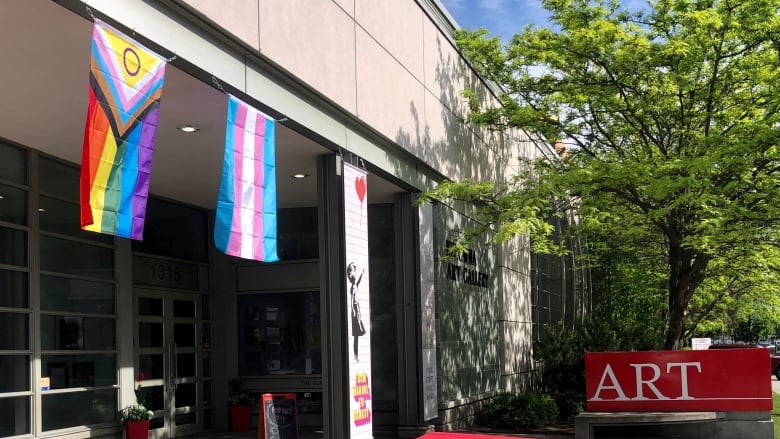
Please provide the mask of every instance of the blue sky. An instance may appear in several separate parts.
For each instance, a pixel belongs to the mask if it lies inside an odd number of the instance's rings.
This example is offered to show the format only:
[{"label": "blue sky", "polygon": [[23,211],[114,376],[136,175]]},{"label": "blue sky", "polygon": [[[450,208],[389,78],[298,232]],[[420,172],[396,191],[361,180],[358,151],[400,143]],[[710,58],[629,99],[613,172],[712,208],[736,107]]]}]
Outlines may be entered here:
[{"label": "blue sky", "polygon": [[483,27],[489,31],[491,35],[500,37],[505,41],[509,40],[513,35],[520,32],[528,24],[533,24],[539,27],[548,27],[547,12],[542,8],[540,0],[440,0],[462,28],[472,30]]},{"label": "blue sky", "polygon": [[[474,30],[482,26],[489,31],[492,36],[498,36],[507,42],[515,33],[520,33],[527,24],[532,24],[538,27],[549,27],[547,11],[541,6],[541,0],[439,0],[462,28]],[[623,7],[634,10],[644,9],[647,5],[647,0],[622,0]]]}]

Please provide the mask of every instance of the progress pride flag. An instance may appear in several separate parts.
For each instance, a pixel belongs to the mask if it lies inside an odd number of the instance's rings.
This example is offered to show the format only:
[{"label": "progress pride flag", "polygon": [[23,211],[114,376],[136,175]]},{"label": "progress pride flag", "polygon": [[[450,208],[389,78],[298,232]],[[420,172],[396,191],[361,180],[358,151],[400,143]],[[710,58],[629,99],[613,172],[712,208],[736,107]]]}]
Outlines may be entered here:
[{"label": "progress pride flag", "polygon": [[769,350],[759,348],[687,351],[611,352],[585,354],[587,410],[605,412],[632,411],[636,412],[651,411],[772,411],[772,401]]}]

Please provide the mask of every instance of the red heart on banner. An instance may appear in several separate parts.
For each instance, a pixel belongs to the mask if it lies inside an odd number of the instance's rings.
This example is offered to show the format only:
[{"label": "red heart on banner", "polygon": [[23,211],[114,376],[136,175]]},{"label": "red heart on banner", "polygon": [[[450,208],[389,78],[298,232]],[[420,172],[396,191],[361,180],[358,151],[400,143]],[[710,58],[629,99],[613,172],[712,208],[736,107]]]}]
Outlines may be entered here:
[{"label": "red heart on banner", "polygon": [[358,197],[361,203],[363,202],[366,192],[366,181],[365,177],[361,176],[355,178],[355,189]]}]

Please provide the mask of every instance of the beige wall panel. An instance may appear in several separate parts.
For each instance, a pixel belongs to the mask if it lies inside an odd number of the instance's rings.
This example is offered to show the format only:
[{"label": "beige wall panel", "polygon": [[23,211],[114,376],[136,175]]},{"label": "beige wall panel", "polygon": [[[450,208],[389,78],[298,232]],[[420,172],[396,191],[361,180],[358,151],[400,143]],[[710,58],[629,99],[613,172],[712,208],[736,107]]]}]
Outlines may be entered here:
[{"label": "beige wall panel", "polygon": [[144,36],[164,47],[194,65],[204,68],[222,81],[240,89],[245,87],[245,66],[239,62],[232,54],[228,54],[210,40],[192,34],[191,30],[174,19],[161,13],[158,9],[148,3],[135,0],[82,0],[86,4],[119,21],[139,34]]},{"label": "beige wall panel", "polygon": [[468,177],[469,166],[464,166],[471,161],[470,146],[475,140],[475,136],[467,126],[461,123],[451,111],[429,93],[425,93],[425,112],[424,141],[415,154],[450,179],[459,180]]},{"label": "beige wall panel", "polygon": [[254,48],[258,48],[259,41],[258,32],[258,0],[231,0],[229,8],[222,2],[216,2],[212,0],[184,0],[184,2],[222,27],[249,45]]},{"label": "beige wall panel", "polygon": [[355,8],[355,17],[358,24],[363,29],[420,81],[423,77],[423,47],[420,43],[423,37],[423,22],[428,20],[418,5],[413,0],[397,1],[357,1]]},{"label": "beige wall panel", "polygon": [[[503,321],[502,324],[502,332],[504,343],[504,355],[502,367],[502,374],[507,375],[511,375],[522,374],[530,372],[533,367],[532,350],[532,327],[531,323],[514,322]],[[504,389],[510,391],[519,389]]]},{"label": "beige wall panel", "polygon": [[501,318],[508,321],[531,323],[532,319],[531,310],[530,277],[514,270],[502,266],[496,268],[500,274],[499,278],[502,279],[502,296],[500,306],[502,310]]},{"label": "beige wall panel", "polygon": [[359,118],[390,139],[415,154],[420,150],[425,138],[424,88],[420,82],[416,79],[368,35],[358,27],[356,40],[357,64],[357,114]]},{"label": "beige wall panel", "polygon": [[439,30],[430,20],[425,19],[423,30],[424,64],[425,75],[424,82],[427,89],[446,106],[461,116],[465,116],[468,111],[467,102],[462,93],[466,88],[467,80],[470,70],[464,60],[446,37],[441,34]]},{"label": "beige wall panel", "polygon": [[262,53],[348,111],[355,113],[355,67],[354,20],[336,3],[328,1],[291,0],[287,1],[262,0],[260,4],[260,49]]},{"label": "beige wall panel", "polygon": [[502,166],[505,159],[502,148],[504,143],[494,140],[491,136],[486,139],[481,137],[476,141],[470,155],[472,160],[466,164],[471,168],[468,172],[472,180],[479,181],[491,181],[496,182],[503,178],[503,171]]},{"label": "beige wall panel", "polygon": [[458,180],[466,178],[483,181],[496,181],[503,177],[503,171],[506,160],[503,150],[503,142],[499,134],[488,132],[474,133],[474,124],[464,123],[452,112],[430,93],[425,94],[426,111],[425,142],[416,154],[424,160],[449,178]]},{"label": "beige wall panel", "polygon": [[346,12],[349,16],[354,17],[355,13],[355,0],[334,0],[332,1],[336,4]]},{"label": "beige wall panel", "polygon": [[[501,244],[500,249],[502,257],[501,264],[507,267],[511,267],[513,271],[525,276],[528,276],[530,272],[530,239],[526,236],[521,237],[517,237],[507,242]],[[528,288],[531,288],[529,283]]]}]

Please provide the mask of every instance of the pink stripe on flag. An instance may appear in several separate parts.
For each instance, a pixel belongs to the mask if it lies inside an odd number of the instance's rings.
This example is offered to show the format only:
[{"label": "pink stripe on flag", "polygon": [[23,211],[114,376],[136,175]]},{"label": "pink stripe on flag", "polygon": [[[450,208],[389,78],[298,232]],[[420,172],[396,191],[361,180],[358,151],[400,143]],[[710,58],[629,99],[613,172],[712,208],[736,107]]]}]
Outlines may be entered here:
[{"label": "pink stripe on flag", "polygon": [[244,138],[246,134],[245,130],[247,113],[247,106],[240,102],[236,114],[236,119],[234,127],[234,152],[233,163],[235,179],[234,202],[234,208],[231,227],[230,236],[226,253],[237,256],[241,254],[241,221],[243,184],[243,170]]},{"label": "pink stripe on flag", "polygon": [[[263,198],[264,176],[264,157],[263,142],[265,133],[266,119],[258,112],[254,112],[255,120],[255,129],[253,135],[253,139],[255,147],[254,165],[255,169],[254,178],[255,191],[254,192],[254,219],[252,238],[252,250],[253,258],[257,260],[264,260],[263,219]],[[254,238],[259,236],[259,240]]]}]

